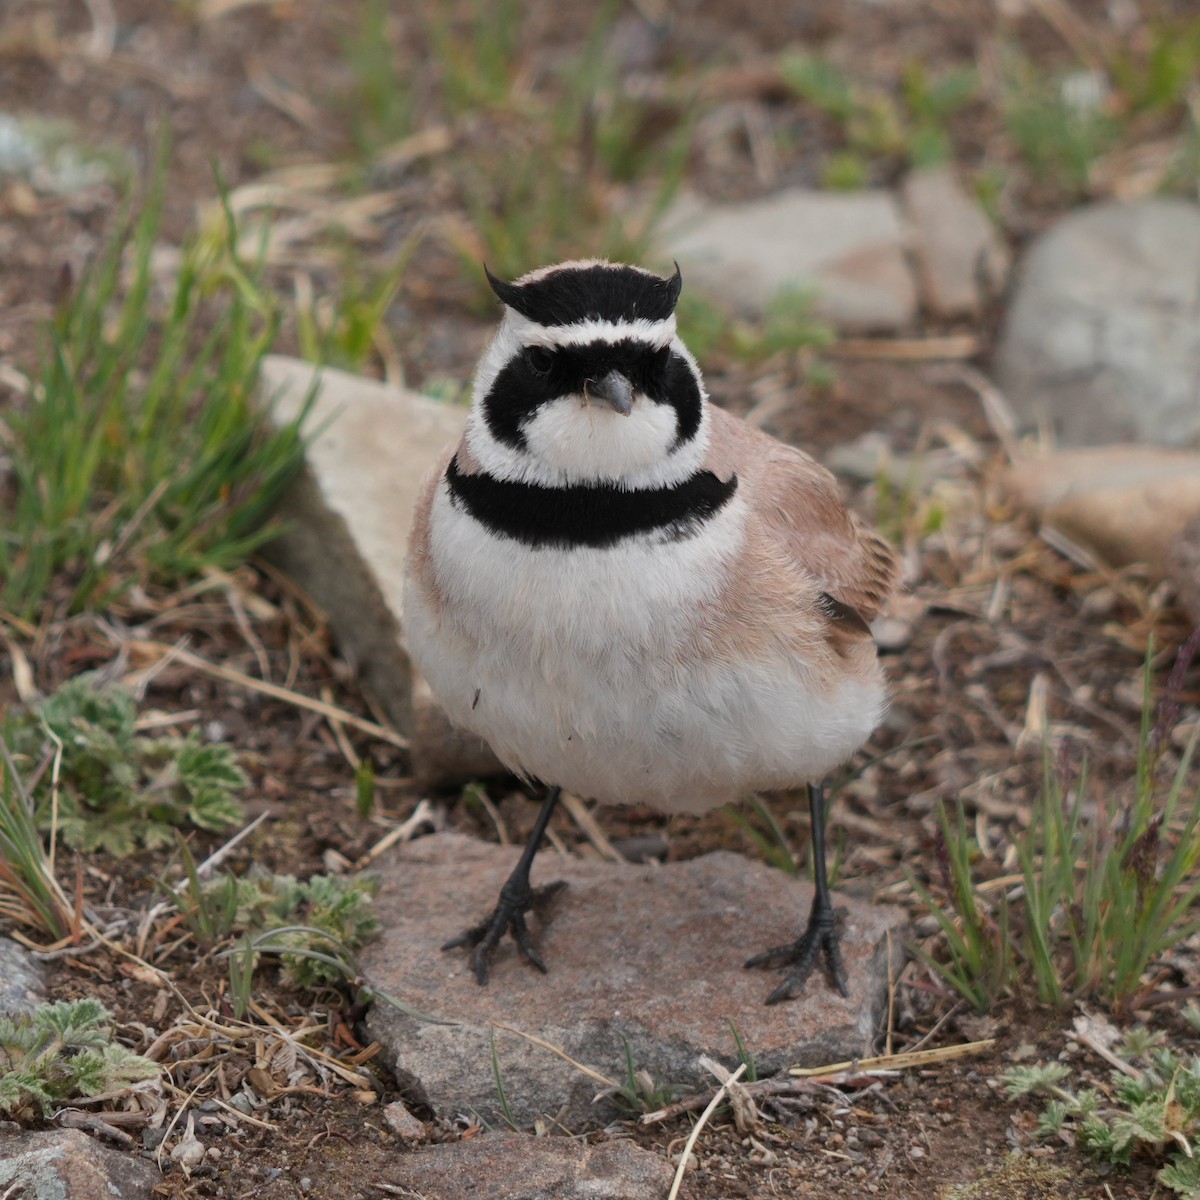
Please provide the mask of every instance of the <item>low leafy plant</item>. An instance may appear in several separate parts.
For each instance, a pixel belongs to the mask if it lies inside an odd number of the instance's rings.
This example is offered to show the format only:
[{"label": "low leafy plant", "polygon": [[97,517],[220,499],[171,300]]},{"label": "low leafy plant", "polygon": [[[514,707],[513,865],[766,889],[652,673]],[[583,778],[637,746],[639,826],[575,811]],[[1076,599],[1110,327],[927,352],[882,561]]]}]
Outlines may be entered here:
[{"label": "low leafy plant", "polygon": [[1085,818],[1086,771],[1074,773],[1065,755],[1053,763],[1047,751],[1041,789],[1029,827],[1015,841],[1023,884],[1019,900],[988,900],[973,881],[972,859],[976,852],[959,809],[952,820],[943,810],[938,857],[946,901],[938,901],[925,885],[914,879],[914,888],[938,921],[945,939],[946,961],[923,958],[981,1012],[1014,984],[1020,963],[1033,976],[1039,1001],[1061,1007],[1082,996],[1098,998],[1120,1014],[1134,1010],[1146,990],[1148,968],[1174,946],[1200,929],[1194,905],[1200,897],[1200,791],[1190,782],[1195,737],[1172,774],[1164,775],[1164,752],[1179,715],[1179,695],[1190,664],[1200,646],[1199,629],[1181,649],[1157,708],[1151,701],[1150,657],[1145,668],[1143,716],[1132,799],[1116,808],[1103,796],[1093,817]]},{"label": "low leafy plant", "polygon": [[44,1004],[28,1014],[0,1017],[0,1111],[18,1120],[51,1115],[55,1108],[74,1099],[120,1091],[138,1081],[158,1077],[159,1065],[131,1052],[113,1040],[110,1012],[95,998]]},{"label": "low leafy plant", "polygon": [[30,779],[38,824],[43,832],[53,830],[69,847],[82,850],[102,849],[119,856],[130,854],[138,844],[154,849],[170,844],[178,826],[185,822],[216,832],[239,823],[244,812],[237,794],[247,782],[229,747],[204,743],[195,732],[185,737],[149,737],[136,732],[137,703],[127,690],[115,684],[101,685],[93,674],[84,674],[69,681],[41,704],[9,715],[3,736],[18,765],[23,764]]},{"label": "low leafy plant", "polygon": [[241,877],[225,871],[206,881],[200,881],[185,849],[184,860],[187,882],[181,891],[164,886],[200,944],[208,950],[239,934],[237,945],[221,952],[229,959],[231,988],[239,1018],[246,1009],[254,969],[264,954],[278,959],[286,983],[308,990],[354,978],[353,956],[381,928],[370,904],[379,884],[373,878],[315,875],[302,882],[290,875],[252,871]]},{"label": "low leafy plant", "polygon": [[[1187,1198],[1200,1197],[1200,1163],[1191,1149],[1200,1133],[1200,1057],[1182,1054],[1164,1043],[1162,1036],[1137,1027],[1129,1033],[1119,1054],[1132,1070],[1113,1070],[1107,1089],[1068,1087],[1072,1068],[1060,1062],[1014,1067],[1001,1076],[1009,1099],[1037,1096],[1045,1101],[1037,1129],[1040,1138],[1067,1137],[1089,1154],[1111,1164],[1128,1165],[1135,1156],[1151,1156],[1164,1164],[1156,1175],[1159,1182]],[[1192,1007],[1193,1020],[1200,1021],[1200,1013]]]}]

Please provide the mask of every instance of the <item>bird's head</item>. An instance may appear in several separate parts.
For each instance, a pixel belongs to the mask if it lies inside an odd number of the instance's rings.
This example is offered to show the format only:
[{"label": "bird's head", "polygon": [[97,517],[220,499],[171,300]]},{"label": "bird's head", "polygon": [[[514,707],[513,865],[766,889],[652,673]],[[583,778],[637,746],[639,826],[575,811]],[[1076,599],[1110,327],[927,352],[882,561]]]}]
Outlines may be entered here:
[{"label": "bird's head", "polygon": [[667,278],[630,266],[587,259],[539,269],[509,284],[487,274],[492,289],[505,306],[504,318],[477,371],[468,436],[472,451],[490,473],[499,477],[556,486],[602,482],[629,487],[661,486],[694,472],[705,438],[703,385],[695,361],[676,336],[674,312],[681,286],[680,272]]}]

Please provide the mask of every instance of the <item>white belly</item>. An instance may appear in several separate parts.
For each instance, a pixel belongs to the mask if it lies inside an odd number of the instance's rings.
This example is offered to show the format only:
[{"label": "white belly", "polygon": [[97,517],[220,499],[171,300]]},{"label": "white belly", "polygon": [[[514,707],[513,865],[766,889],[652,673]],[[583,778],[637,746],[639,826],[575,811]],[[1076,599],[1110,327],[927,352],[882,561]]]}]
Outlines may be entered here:
[{"label": "white belly", "polygon": [[821,777],[861,746],[882,715],[883,692],[879,682],[819,683],[811,664],[779,657],[734,663],[688,651],[699,605],[714,598],[724,567],[738,551],[745,514],[740,500],[731,501],[698,535],[675,542],[627,542],[613,550],[540,550],[490,535],[452,506],[440,490],[431,515],[434,570],[447,605],[436,616],[420,589],[410,582],[405,597],[406,632],[412,657],[453,720],[485,737],[502,761],[518,772],[607,803],[638,803],[669,811],[702,811],[764,787],[792,787]]}]

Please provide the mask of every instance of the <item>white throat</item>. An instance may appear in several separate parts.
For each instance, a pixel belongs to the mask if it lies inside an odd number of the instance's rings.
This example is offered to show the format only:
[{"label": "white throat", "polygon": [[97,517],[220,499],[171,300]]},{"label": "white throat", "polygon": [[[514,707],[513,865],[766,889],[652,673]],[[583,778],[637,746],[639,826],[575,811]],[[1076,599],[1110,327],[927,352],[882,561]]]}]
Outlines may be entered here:
[{"label": "white throat", "polygon": [[[481,360],[474,383],[472,409],[466,431],[466,445],[484,471],[498,479],[557,487],[608,482],[630,490],[668,486],[686,480],[700,468],[707,453],[709,433],[707,400],[695,361],[674,333],[674,320],[653,323],[659,336],[690,364],[700,390],[702,412],[700,425],[694,437],[678,446],[678,416],[673,406],[636,394],[631,413],[621,416],[603,402],[591,401],[579,394],[566,395],[541,406],[522,427],[526,446],[517,448],[498,441],[490,431],[484,413],[484,400],[504,364],[530,344],[561,345],[577,342],[575,327],[537,327],[510,309]],[[585,341],[604,340],[606,335],[617,341],[637,333],[630,325],[591,321]],[[569,335],[550,340],[545,334],[565,332]]]}]

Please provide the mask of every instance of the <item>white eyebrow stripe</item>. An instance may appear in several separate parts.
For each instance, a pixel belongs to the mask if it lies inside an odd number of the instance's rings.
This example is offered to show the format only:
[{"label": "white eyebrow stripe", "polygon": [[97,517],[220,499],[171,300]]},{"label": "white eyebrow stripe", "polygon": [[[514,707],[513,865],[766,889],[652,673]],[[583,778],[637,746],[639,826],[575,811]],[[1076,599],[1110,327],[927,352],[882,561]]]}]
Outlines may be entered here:
[{"label": "white eyebrow stripe", "polygon": [[619,321],[590,319],[565,325],[542,326],[530,321],[521,321],[513,331],[523,344],[551,347],[584,345],[596,342],[616,342],[632,340],[659,348],[669,346],[676,333],[675,316],[655,321],[642,318]]}]

